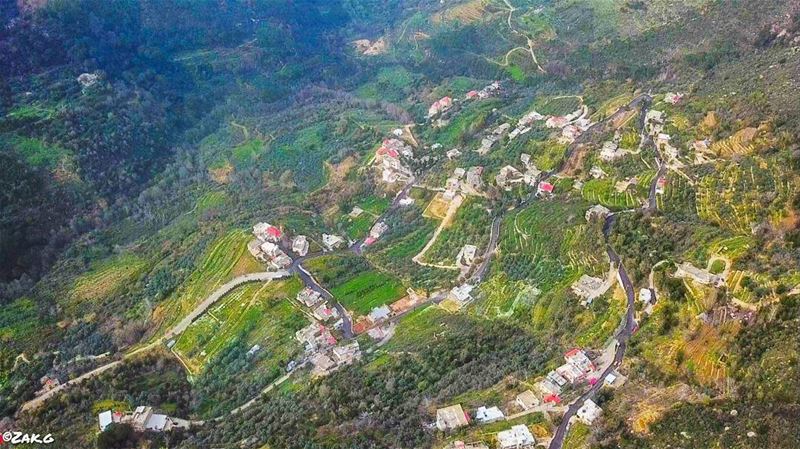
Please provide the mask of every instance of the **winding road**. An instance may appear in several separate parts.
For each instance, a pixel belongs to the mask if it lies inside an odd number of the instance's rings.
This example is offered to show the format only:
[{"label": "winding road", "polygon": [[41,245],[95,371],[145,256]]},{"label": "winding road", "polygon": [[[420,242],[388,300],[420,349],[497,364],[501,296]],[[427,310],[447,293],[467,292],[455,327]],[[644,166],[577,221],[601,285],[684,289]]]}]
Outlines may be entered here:
[{"label": "winding road", "polygon": [[[617,265],[619,279],[625,291],[627,299],[627,307],[623,325],[616,337],[616,348],[613,361],[603,372],[596,383],[575,401],[570,404],[549,445],[549,449],[561,449],[572,419],[583,405],[587,399],[593,398],[603,385],[606,378],[610,373],[621,366],[628,343],[636,325],[634,317],[635,293],[632,283],[618,255],[608,243],[606,249],[610,261]],[[604,233],[607,240],[614,218],[613,214],[606,219],[604,226]]]}]

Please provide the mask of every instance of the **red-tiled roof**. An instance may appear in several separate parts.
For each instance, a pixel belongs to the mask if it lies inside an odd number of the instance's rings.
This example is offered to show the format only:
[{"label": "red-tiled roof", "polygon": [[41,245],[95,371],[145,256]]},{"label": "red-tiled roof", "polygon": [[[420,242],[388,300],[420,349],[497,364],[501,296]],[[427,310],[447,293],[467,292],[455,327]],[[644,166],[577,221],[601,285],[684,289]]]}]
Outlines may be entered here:
[{"label": "red-tiled roof", "polygon": [[553,192],[554,188],[555,187],[551,184],[547,182],[542,182],[541,184],[540,182],[539,189],[541,190],[549,193]]},{"label": "red-tiled roof", "polygon": [[268,236],[269,235],[275,237],[281,237],[282,233],[277,227],[273,226],[272,226],[267,229]]}]

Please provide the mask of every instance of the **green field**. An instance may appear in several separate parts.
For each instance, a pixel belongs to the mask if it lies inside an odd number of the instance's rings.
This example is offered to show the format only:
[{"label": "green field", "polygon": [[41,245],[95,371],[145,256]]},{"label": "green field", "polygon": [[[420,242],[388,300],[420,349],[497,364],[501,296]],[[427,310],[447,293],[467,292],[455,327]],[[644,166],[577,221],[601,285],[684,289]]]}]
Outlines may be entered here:
[{"label": "green field", "polygon": [[248,272],[260,271],[260,266],[256,263],[252,263],[253,258],[245,248],[252,235],[243,230],[235,230],[214,241],[205,251],[195,269],[174,293],[157,306],[153,314],[153,319],[162,331],[186,316],[193,308],[222,285],[236,275]]},{"label": "green field", "polygon": [[352,207],[351,207],[340,218],[339,224],[349,238],[355,240],[365,237],[378,217],[389,207],[390,199],[373,195],[353,202],[353,206],[359,206],[364,212],[359,216],[353,219],[348,215]]},{"label": "green field", "polygon": [[145,261],[134,255],[126,253],[108,258],[95,264],[90,270],[77,278],[69,295],[69,299],[74,303],[86,301],[96,301],[107,299],[135,280],[147,265]]},{"label": "green field", "polygon": [[15,341],[20,343],[35,336],[40,326],[38,311],[35,303],[30,298],[20,298],[10,303],[0,307],[0,343],[4,344]]},{"label": "green field", "polygon": [[262,347],[258,363],[258,367],[269,370],[275,368],[278,361],[287,359],[299,349],[299,344],[293,340],[294,332],[307,325],[308,321],[303,314],[290,300],[302,289],[302,282],[295,277],[288,280],[243,285],[226,296],[185,331],[177,340],[174,349],[189,368],[193,374],[198,374],[209,368],[220,355],[228,350],[235,341],[243,341],[248,348],[256,344]]},{"label": "green field", "polygon": [[367,271],[359,274],[340,285],[331,289],[331,294],[346,308],[362,315],[366,315],[374,308],[394,301],[405,296],[405,288],[402,283],[395,278],[377,271]]},{"label": "green field", "polygon": [[537,201],[527,208],[508,216],[501,227],[499,268],[506,273],[511,280],[528,280],[543,291],[547,291],[567,277],[571,277],[583,269],[597,269],[605,263],[604,248],[599,223],[587,224],[583,217],[587,204],[581,201],[559,202],[547,202]]},{"label": "green field", "polygon": [[633,208],[640,207],[647,198],[647,192],[645,189],[650,186],[645,181],[640,179],[640,184],[628,189],[623,192],[618,192],[615,188],[616,179],[608,179],[592,179],[585,182],[582,191],[582,196],[588,201],[595,204],[600,204],[614,210],[628,209]]}]

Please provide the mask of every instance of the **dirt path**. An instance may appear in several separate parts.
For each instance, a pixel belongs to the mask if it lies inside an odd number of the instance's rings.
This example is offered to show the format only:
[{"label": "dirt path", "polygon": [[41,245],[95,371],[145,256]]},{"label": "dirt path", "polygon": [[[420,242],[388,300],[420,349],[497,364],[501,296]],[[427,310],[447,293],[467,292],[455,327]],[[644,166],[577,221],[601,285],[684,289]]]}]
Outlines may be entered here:
[{"label": "dirt path", "polygon": [[[442,230],[451,224],[455,216],[455,214],[463,201],[463,197],[461,195],[457,195],[450,203],[445,217],[437,228],[429,241],[421,251],[411,259],[416,263],[420,265],[437,267],[437,265],[424,262],[421,260],[427,252],[433,245],[436,241]],[[446,268],[458,269],[458,267],[438,266],[440,268]]]}]

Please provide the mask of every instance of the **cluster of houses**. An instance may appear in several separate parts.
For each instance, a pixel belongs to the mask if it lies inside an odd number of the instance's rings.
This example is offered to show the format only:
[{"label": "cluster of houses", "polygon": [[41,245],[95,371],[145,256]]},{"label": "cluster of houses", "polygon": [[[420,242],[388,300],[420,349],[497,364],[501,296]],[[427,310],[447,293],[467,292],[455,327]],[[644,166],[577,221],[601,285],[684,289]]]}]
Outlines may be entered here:
[{"label": "cluster of houses", "polygon": [[[463,101],[470,101],[474,100],[485,99],[495,95],[501,91],[501,86],[499,81],[495,81],[479,90],[472,90],[466,93]],[[454,104],[460,100],[451,98],[450,96],[445,96],[435,101],[429,108],[427,115],[427,119],[433,119],[452,108]],[[443,124],[440,119],[439,127]]]},{"label": "cluster of houses", "polygon": [[124,412],[109,410],[101,412],[98,416],[98,420],[100,431],[105,431],[107,427],[112,424],[128,424],[137,432],[168,432],[177,429],[188,429],[190,426],[190,422],[182,419],[170,417],[166,415],[154,413],[153,408],[148,406],[138,406],[132,411]]},{"label": "cluster of houses", "polygon": [[[309,308],[313,316],[318,320],[322,322],[328,322],[332,320],[336,320],[340,318],[339,313],[335,307],[331,307],[324,299],[320,293],[309,287],[306,287],[298,293],[296,297],[297,301]],[[333,326],[336,327],[340,324],[338,322]]]},{"label": "cluster of houses", "polygon": [[[498,432],[497,437],[498,447],[502,449],[518,449],[533,448],[536,444],[535,438],[526,425],[513,425],[508,429]],[[446,432],[455,430],[470,425],[470,415],[465,412],[460,404],[457,404],[438,409],[436,413],[436,427],[441,431]],[[503,413],[496,407],[481,407],[476,410],[475,419],[478,423],[485,424],[505,420]],[[484,443],[472,443],[468,445],[459,440],[446,447],[455,448],[485,448]]]},{"label": "cluster of houses", "polygon": [[453,175],[446,180],[445,187],[442,197],[445,201],[452,201],[460,191],[466,194],[480,194],[483,189],[484,185],[482,178],[483,170],[483,166],[473,166],[466,170],[463,168],[459,167],[454,170]]},{"label": "cluster of houses", "polygon": [[543,172],[537,168],[531,161],[531,155],[522,152],[520,159],[524,167],[524,173],[511,165],[504,166],[495,178],[497,186],[509,192],[514,184],[525,184],[532,187],[536,185]]},{"label": "cluster of houses", "polygon": [[612,285],[612,281],[608,279],[605,280],[584,274],[576,281],[572,284],[571,289],[573,293],[581,299],[581,305],[588,306],[597,298],[606,293]]},{"label": "cluster of houses", "polygon": [[[279,228],[268,223],[261,222],[253,226],[253,233],[256,238],[248,243],[248,250],[255,258],[270,265],[273,269],[283,269],[289,267],[292,263],[292,259],[283,251],[279,245],[284,237],[283,233]],[[302,238],[298,243],[298,249],[308,252],[308,243],[304,236],[297,236]],[[301,245],[300,241],[305,242],[305,247]]]},{"label": "cluster of houses", "polygon": [[496,94],[501,91],[501,86],[499,81],[495,81],[490,84],[479,90],[472,90],[466,93],[465,100],[485,99],[490,97]]},{"label": "cluster of houses", "polygon": [[564,386],[576,384],[586,379],[589,374],[595,371],[596,367],[582,349],[576,348],[566,353],[564,357],[565,363],[554,370],[550,371],[544,378],[535,384],[535,388],[542,396],[542,401],[553,403],[560,403],[560,395]]},{"label": "cluster of houses", "polygon": [[411,147],[400,140],[395,138],[390,138],[384,140],[376,153],[375,161],[380,167],[382,171],[382,180],[389,184],[398,183],[407,183],[413,178],[413,174],[411,170],[402,163],[401,156],[412,159],[413,153]]},{"label": "cluster of houses", "polygon": [[324,376],[361,358],[361,352],[357,341],[337,346],[337,340],[326,326],[317,321],[296,332],[295,338],[304,345],[308,360],[312,366],[311,375],[317,377]]}]

